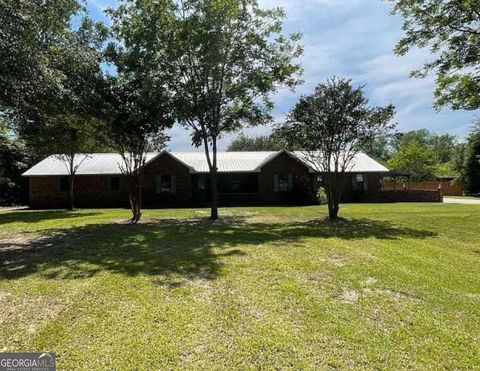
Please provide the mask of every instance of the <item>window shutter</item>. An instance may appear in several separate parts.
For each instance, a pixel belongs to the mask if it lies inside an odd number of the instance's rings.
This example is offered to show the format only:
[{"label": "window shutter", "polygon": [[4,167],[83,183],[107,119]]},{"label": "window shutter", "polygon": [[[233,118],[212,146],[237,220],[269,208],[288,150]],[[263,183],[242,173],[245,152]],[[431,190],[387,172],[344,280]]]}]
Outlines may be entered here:
[{"label": "window shutter", "polygon": [[357,187],[356,174],[352,174],[352,188],[353,190],[357,190]]},{"label": "window shutter", "polygon": [[171,175],[171,193],[176,193],[176,177],[175,175]]},{"label": "window shutter", "polygon": [[368,177],[365,173],[363,176],[363,189],[364,191],[368,191]]},{"label": "window shutter", "polygon": [[162,193],[161,192],[161,175],[157,175],[155,179],[156,182],[155,186],[157,195],[158,194]]},{"label": "window shutter", "polygon": [[279,176],[280,175],[276,174],[274,176],[274,192],[278,192],[279,186]]},{"label": "window shutter", "polygon": [[293,174],[288,174],[288,183],[287,187],[288,191],[292,191],[293,189]]}]

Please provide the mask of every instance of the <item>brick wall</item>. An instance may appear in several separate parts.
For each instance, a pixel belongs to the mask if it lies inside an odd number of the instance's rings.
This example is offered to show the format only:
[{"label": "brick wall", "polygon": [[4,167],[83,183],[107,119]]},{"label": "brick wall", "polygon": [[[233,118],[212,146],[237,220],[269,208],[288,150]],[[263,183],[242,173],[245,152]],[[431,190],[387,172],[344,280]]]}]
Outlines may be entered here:
[{"label": "brick wall", "polygon": [[[147,165],[144,170],[143,195],[143,203],[144,207],[156,207],[188,206],[192,204],[192,177],[188,168],[177,160],[172,157],[168,154],[163,154]],[[156,193],[156,175],[175,175],[175,193]]]},{"label": "brick wall", "polygon": [[[99,207],[124,207],[128,206],[128,197],[124,180],[120,176],[120,189],[114,192],[110,188],[111,180],[112,176],[91,176],[77,175],[74,180],[74,202],[76,207],[90,208]],[[30,177],[30,192],[29,199],[30,207],[35,208],[66,208],[68,201],[68,191],[61,191],[60,187],[61,177],[57,176],[44,176],[40,177]]]},{"label": "brick wall", "polygon": [[[143,207],[153,207],[180,206],[188,205],[191,201],[191,176],[188,169],[168,155],[163,155],[145,167],[143,182]],[[74,183],[75,206],[80,208],[113,207],[128,207],[128,190],[126,181],[122,175],[106,176],[98,176],[76,175]],[[61,177],[57,176],[30,177],[30,208],[66,208],[68,201],[68,191],[60,191]],[[156,175],[176,175],[176,192],[156,194],[155,181]],[[111,177],[120,177],[120,190],[111,191]]]},{"label": "brick wall", "polygon": [[[259,198],[261,203],[266,204],[284,204],[307,203],[308,191],[309,185],[311,184],[312,176],[309,172],[306,166],[286,153],[282,153],[263,167],[259,176]],[[285,191],[274,192],[274,178],[275,174],[293,174],[293,188],[291,192]]]}]

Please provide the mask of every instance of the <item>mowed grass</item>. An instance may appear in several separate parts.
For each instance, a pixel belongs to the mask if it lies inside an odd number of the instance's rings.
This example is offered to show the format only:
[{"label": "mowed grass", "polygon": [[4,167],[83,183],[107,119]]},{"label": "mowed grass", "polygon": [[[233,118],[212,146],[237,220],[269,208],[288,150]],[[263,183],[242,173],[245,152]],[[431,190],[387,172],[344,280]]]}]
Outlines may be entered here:
[{"label": "mowed grass", "polygon": [[344,219],[332,223],[324,220],[325,207],[229,208],[221,209],[222,221],[208,221],[208,209],[146,210],[142,224],[134,226],[120,224],[130,216],[127,210],[33,211],[0,211],[0,351],[53,351],[57,353],[59,369],[268,368],[352,368],[479,369],[480,363],[480,206],[448,204],[391,204],[387,205],[344,205],[340,211]]}]

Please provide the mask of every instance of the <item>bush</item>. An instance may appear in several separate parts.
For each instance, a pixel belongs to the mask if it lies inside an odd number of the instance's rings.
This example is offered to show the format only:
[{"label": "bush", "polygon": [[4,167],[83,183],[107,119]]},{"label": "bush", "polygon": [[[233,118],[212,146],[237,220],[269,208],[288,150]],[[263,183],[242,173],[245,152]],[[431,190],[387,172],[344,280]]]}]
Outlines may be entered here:
[{"label": "bush", "polygon": [[322,203],[322,205],[327,203],[327,197],[326,192],[324,187],[320,187],[318,191],[318,200],[321,205]]}]

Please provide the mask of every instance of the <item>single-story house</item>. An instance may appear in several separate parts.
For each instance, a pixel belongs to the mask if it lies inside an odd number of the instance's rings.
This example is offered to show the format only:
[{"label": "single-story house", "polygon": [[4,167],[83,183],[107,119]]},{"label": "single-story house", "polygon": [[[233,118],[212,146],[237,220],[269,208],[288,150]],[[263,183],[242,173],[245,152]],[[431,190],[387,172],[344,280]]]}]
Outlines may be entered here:
[{"label": "single-story house", "polygon": [[[321,174],[309,164],[299,152],[283,151],[245,152],[218,152],[218,185],[220,205],[262,205],[307,204],[314,203],[321,183]],[[143,206],[148,208],[200,206],[208,205],[210,192],[209,171],[204,152],[164,152],[148,153],[144,167],[143,190]],[[128,207],[127,183],[120,169],[122,162],[121,156],[114,153],[79,154],[76,159],[80,165],[76,174],[74,188],[76,206],[92,208],[99,207]],[[29,178],[29,203],[32,208],[61,208],[67,206],[69,185],[66,164],[53,154],[37,164],[22,175]],[[347,175],[351,179],[345,182],[344,201],[356,201],[383,202],[381,180],[389,173],[388,169],[365,154],[359,152],[353,160],[351,168]]]}]

